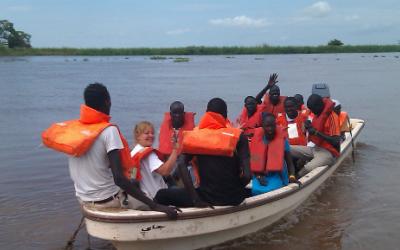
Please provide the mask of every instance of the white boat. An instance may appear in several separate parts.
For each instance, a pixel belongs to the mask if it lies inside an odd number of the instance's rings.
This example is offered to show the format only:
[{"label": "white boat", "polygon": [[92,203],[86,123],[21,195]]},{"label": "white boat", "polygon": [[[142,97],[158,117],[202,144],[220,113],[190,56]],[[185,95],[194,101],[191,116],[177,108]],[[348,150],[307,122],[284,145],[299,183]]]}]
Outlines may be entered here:
[{"label": "white boat", "polygon": [[[248,198],[239,206],[219,206],[214,209],[208,208],[184,208],[176,220],[169,220],[164,213],[152,211],[140,211],[128,209],[96,209],[89,207],[82,207],[88,233],[92,236],[110,241],[118,249],[172,249],[176,250],[183,249],[195,249],[215,245],[255,232],[268,226],[277,221],[295,209],[307,199],[339,167],[343,160],[351,154],[352,148],[351,136],[346,135],[346,139],[341,145],[341,155],[333,166],[322,166],[315,169],[300,179],[302,185],[292,184],[264,194]],[[364,125],[364,120],[352,119],[352,136],[355,143]]]}]

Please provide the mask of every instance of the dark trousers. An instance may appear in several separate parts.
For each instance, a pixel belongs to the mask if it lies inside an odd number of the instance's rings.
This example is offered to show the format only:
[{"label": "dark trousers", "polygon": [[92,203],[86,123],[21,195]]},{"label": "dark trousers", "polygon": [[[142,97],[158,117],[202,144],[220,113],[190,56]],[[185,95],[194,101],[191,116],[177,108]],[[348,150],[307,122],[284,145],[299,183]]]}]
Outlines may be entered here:
[{"label": "dark trousers", "polygon": [[179,207],[193,207],[194,205],[192,200],[188,192],[183,188],[170,188],[168,189],[160,189],[157,193],[154,199],[157,203],[164,205],[171,205]]}]

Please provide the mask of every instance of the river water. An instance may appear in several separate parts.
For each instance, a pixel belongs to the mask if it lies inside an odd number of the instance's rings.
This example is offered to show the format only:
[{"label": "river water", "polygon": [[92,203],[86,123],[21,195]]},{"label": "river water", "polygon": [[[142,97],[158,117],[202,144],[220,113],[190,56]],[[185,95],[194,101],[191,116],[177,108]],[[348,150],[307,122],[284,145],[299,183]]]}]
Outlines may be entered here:
[{"label": "river water", "polygon": [[[84,88],[89,83],[97,81],[105,84],[109,89],[112,100],[111,119],[119,125],[126,137],[132,142],[132,126],[140,120],[151,120],[157,127],[172,101],[179,100],[183,101],[187,110],[203,114],[208,100],[213,97],[221,97],[227,101],[229,118],[234,119],[240,111],[245,96],[254,95],[264,86],[268,73],[279,72],[279,85],[283,95],[303,94],[306,98],[310,93],[312,83],[324,82],[329,84],[332,96],[341,101],[343,109],[347,110],[351,116],[366,119],[366,126],[360,137],[354,165],[349,158],[317,194],[313,196],[296,211],[269,228],[241,239],[218,246],[213,249],[346,249],[400,249],[400,172],[399,168],[400,152],[400,119],[395,117],[399,107],[400,83],[400,53],[378,54],[271,55],[245,56],[190,56],[190,62],[174,63],[173,59],[161,60],[152,60],[148,57],[0,57],[0,191],[0,249],[62,249],[77,226],[81,216],[68,170],[67,157],[41,146],[40,133],[53,122],[77,118]],[[88,247],[87,233],[83,228],[75,241],[75,249],[84,249]],[[109,242],[90,238],[91,249],[114,249]]]}]

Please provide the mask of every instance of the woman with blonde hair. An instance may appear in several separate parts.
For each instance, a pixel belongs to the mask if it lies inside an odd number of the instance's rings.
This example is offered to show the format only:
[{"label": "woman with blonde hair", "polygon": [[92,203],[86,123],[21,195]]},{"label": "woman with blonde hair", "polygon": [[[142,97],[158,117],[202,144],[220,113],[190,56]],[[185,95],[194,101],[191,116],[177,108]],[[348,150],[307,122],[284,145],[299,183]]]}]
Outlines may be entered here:
[{"label": "woman with blonde hair", "polygon": [[159,158],[156,150],[152,148],[154,140],[154,126],[149,121],[142,121],[135,125],[133,132],[134,138],[136,144],[131,152],[131,156],[135,159],[135,161],[140,163],[139,169],[141,178],[139,183],[141,190],[150,198],[153,200],[159,190],[168,188],[168,187],[163,178],[171,173],[175,165],[178,154],[178,145],[177,140],[171,140],[173,150],[167,161],[163,162]]}]

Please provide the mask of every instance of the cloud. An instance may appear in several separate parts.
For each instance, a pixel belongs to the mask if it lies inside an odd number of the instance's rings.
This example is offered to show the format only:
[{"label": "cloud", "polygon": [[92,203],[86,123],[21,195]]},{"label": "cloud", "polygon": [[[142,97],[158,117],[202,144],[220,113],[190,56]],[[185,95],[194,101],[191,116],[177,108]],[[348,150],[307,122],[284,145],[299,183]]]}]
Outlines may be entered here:
[{"label": "cloud", "polygon": [[187,28],[183,29],[178,29],[166,31],[166,34],[169,35],[179,35],[190,32],[191,30]]},{"label": "cloud", "polygon": [[322,1],[320,1],[315,3],[310,6],[306,7],[303,11],[303,13],[307,16],[305,17],[313,18],[317,18],[326,17],[330,13],[332,9],[328,2]]},{"label": "cloud", "polygon": [[263,18],[259,19],[255,19],[242,15],[244,16],[237,16],[232,18],[212,19],[209,21],[212,25],[221,26],[242,27],[249,27],[256,28],[265,27],[269,25],[271,25]]}]

